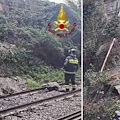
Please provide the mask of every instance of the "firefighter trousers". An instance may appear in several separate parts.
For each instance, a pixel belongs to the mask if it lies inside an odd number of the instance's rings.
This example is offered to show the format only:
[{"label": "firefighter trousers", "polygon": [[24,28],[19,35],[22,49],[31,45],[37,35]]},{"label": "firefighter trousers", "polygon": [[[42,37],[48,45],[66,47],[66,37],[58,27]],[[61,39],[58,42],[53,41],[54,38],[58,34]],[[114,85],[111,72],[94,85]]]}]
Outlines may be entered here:
[{"label": "firefighter trousers", "polygon": [[71,74],[65,73],[65,85],[68,90],[69,88],[69,84],[71,79],[72,88],[73,87],[74,89],[75,85],[75,74]]}]

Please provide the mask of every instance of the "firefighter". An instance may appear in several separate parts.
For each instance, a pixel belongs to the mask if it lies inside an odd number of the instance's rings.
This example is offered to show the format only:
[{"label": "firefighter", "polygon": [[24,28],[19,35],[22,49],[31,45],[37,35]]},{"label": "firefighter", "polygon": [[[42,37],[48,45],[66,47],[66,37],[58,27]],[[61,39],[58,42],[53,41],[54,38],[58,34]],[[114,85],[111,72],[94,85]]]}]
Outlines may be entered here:
[{"label": "firefighter", "polygon": [[120,111],[115,111],[115,113],[113,115],[112,120],[120,120]]},{"label": "firefighter", "polygon": [[77,89],[76,88],[75,81],[75,73],[77,72],[78,68],[78,59],[76,57],[76,49],[71,49],[68,51],[69,55],[69,56],[66,57],[64,64],[65,79],[65,84],[66,92],[70,91],[69,90],[69,85],[71,79],[72,89],[73,90]]}]

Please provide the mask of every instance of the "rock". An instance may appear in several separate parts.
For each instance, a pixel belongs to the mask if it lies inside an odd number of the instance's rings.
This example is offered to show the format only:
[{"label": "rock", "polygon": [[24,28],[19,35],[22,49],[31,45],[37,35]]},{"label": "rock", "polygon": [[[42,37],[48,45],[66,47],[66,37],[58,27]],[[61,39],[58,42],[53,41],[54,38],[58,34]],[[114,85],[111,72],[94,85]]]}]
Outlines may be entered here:
[{"label": "rock", "polygon": [[12,78],[15,82],[16,80],[16,82],[22,91],[23,90],[27,90],[28,87],[26,83],[27,83],[26,80],[23,79],[19,76],[13,77],[12,75],[11,80]]},{"label": "rock", "polygon": [[5,120],[17,120],[19,119],[15,116],[8,116],[8,118],[7,116]]},{"label": "rock", "polygon": [[47,89],[46,88],[50,91],[53,90],[57,90],[61,87],[60,86],[57,82],[51,82],[43,84],[42,83],[42,88],[43,88]]},{"label": "rock", "polygon": [[119,76],[118,78],[115,74],[114,76],[112,76],[110,81],[109,84],[110,86],[111,84],[112,89],[112,93],[116,95],[117,96],[119,96],[120,94],[120,81]]},{"label": "rock", "polygon": [[7,86],[5,88],[1,88],[2,92],[5,94],[13,94],[14,92],[15,91]]},{"label": "rock", "polygon": [[61,88],[60,90],[59,88],[59,92],[66,92],[66,89],[65,88]]},{"label": "rock", "polygon": [[118,86],[115,86],[115,88],[117,91],[116,90],[117,95],[120,95],[120,85],[116,85]]},{"label": "rock", "polygon": [[0,77],[0,95],[9,94],[11,94],[17,92],[21,92],[22,91],[20,87],[19,86],[18,82],[16,80],[6,77]]},{"label": "rock", "polygon": [[116,96],[119,96],[120,92],[120,85],[114,86],[116,85],[109,84],[105,83],[107,84],[104,84],[104,94],[106,94],[110,89],[111,93],[112,93]]}]

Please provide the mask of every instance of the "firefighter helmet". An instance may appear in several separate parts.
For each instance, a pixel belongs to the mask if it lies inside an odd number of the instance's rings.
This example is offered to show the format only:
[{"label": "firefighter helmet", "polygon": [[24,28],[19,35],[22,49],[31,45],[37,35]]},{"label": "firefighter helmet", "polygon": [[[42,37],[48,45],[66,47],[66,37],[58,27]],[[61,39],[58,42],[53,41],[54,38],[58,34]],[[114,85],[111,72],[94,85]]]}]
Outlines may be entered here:
[{"label": "firefighter helmet", "polygon": [[75,54],[76,53],[76,49],[72,49],[74,48],[71,49],[68,51],[71,55],[71,53]]}]

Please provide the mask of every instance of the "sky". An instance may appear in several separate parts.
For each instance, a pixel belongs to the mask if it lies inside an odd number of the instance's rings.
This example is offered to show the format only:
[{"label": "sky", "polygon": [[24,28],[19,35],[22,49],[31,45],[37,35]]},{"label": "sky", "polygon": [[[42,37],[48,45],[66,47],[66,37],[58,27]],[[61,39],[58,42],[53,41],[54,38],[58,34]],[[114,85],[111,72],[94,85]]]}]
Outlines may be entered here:
[{"label": "sky", "polygon": [[65,0],[49,0],[49,1],[57,3],[65,3]]}]

